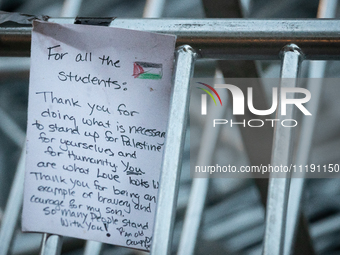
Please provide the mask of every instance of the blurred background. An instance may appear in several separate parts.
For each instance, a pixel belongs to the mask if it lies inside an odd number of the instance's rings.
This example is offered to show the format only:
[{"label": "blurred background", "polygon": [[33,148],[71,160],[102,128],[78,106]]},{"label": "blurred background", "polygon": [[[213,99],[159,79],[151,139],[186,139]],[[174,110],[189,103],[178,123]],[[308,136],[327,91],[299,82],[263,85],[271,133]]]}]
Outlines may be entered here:
[{"label": "blurred background", "polygon": [[[124,0],[78,1],[79,5],[70,10],[68,4],[72,1],[24,0],[0,0],[0,10],[8,12],[16,12],[33,15],[47,15],[51,17],[59,17],[63,16],[140,18],[145,17],[190,18],[242,18],[317,18],[319,0],[243,0],[239,1],[219,0],[214,1],[202,0],[167,0],[157,13],[153,16],[145,10],[146,0]],[[264,231],[265,205],[266,181],[250,179],[239,179],[218,178],[210,180],[202,224],[198,236],[195,254],[246,254],[250,255],[261,254]],[[29,58],[9,58],[1,57],[0,62],[0,225],[20,156],[25,138],[27,111],[28,85],[30,63]],[[307,179],[304,184],[301,203],[303,231],[297,233],[297,250],[301,248],[302,252],[294,254],[340,254],[340,179]],[[317,164],[340,163],[340,106],[339,99],[340,91],[337,87],[322,91],[319,109],[319,120],[316,125],[310,153],[309,160]],[[280,77],[280,61],[258,61],[252,64],[244,61],[235,61],[224,63],[213,60],[197,60],[195,67],[195,77],[214,77],[216,67],[220,67],[224,75],[230,77]],[[192,120],[187,131],[187,139],[184,154],[172,251],[176,254],[181,238],[181,234],[192,183],[189,168],[190,143],[189,135],[199,134],[205,124],[195,120],[195,115]],[[245,147],[241,134],[237,130],[229,131],[224,129],[220,135],[219,142],[215,153],[216,157],[223,157],[231,164],[249,165],[250,158],[261,157],[262,150],[256,151],[251,156]],[[10,254],[38,254],[42,236],[38,234],[22,234],[19,221],[10,250]],[[61,254],[83,254],[86,241],[69,238],[65,238]],[[101,254],[145,254],[139,251],[107,245],[103,245]],[[327,61],[325,69],[324,77],[340,78],[340,66],[338,61]],[[301,75],[307,78],[310,67],[309,61],[304,61],[301,70]],[[192,100],[199,100],[199,94],[192,93]],[[191,150],[198,150],[199,144],[191,144]],[[253,141],[249,137],[248,144]],[[335,15],[337,8],[333,7]]]}]

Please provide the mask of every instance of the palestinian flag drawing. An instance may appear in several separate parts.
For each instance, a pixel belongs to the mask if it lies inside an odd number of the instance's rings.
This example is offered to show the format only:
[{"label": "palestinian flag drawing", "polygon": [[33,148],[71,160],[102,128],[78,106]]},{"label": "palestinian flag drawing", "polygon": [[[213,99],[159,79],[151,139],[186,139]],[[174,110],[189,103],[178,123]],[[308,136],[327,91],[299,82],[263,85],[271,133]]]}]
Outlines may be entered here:
[{"label": "palestinian flag drawing", "polygon": [[134,62],[133,73],[134,78],[145,79],[150,79],[154,80],[161,79],[162,77],[162,64],[153,63],[143,62]]}]

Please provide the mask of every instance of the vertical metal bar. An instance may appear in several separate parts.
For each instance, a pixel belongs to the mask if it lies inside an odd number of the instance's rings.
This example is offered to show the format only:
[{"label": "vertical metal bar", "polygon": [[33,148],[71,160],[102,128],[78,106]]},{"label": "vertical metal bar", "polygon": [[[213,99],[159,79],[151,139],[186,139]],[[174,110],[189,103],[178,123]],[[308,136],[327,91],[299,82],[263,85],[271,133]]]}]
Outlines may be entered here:
[{"label": "vertical metal bar", "polygon": [[144,19],[145,18],[158,18],[162,16],[163,11],[165,4],[165,0],[147,0],[145,6],[143,14]]},{"label": "vertical metal bar", "polygon": [[[183,227],[177,254],[180,255],[189,255],[194,254],[198,233],[200,226],[209,183],[209,175],[205,178],[194,178],[193,181]],[[226,107],[213,108],[214,103],[211,99],[209,109],[214,109],[207,116],[199,149],[197,165],[210,165],[218,138],[219,134],[219,124],[216,128],[211,125],[213,119],[222,119],[224,116],[226,111]],[[214,83],[224,83],[223,75],[220,71],[216,71]],[[222,90],[219,94],[223,103],[227,104],[226,100],[228,95],[226,90]]]},{"label": "vertical metal bar", "polygon": [[[307,88],[315,99],[306,103],[305,106],[314,114],[307,117],[303,115],[302,120],[300,135],[297,147],[296,160],[295,165],[306,165],[308,162],[312,141],[315,123],[316,123],[317,111],[319,107],[320,95],[321,97],[322,80],[317,78],[323,78],[325,73],[327,61],[310,61]],[[292,254],[296,236],[299,216],[301,212],[301,206],[300,206],[305,180],[304,178],[293,178],[291,181],[291,185],[289,193],[293,195],[289,196],[288,206],[284,250],[284,254],[288,255]],[[320,0],[318,9],[317,18],[334,18],[336,14],[338,0]]]},{"label": "vertical metal bar", "polygon": [[[273,136],[273,130],[270,125],[266,126],[266,125],[258,129],[247,127],[249,126],[240,129],[244,146],[251,165],[255,166],[266,165],[270,164]],[[247,11],[242,3],[242,0],[228,0],[230,1],[218,0],[213,1],[207,0],[202,0],[202,1],[207,17],[212,18],[242,18],[246,17]],[[218,64],[225,77],[240,78],[255,78],[260,76],[258,65],[255,61],[239,60],[219,60]],[[254,104],[258,106],[260,110],[269,108],[262,82],[259,79],[253,83],[254,95]],[[255,178],[255,184],[257,185],[261,198],[262,204],[266,204],[268,188],[268,178]],[[237,121],[241,122],[245,119],[247,121],[253,118],[253,114],[248,110],[246,110],[244,115],[236,115],[235,117]],[[243,94],[247,94],[248,84],[240,85]],[[265,121],[266,116],[258,116],[259,119]]]},{"label": "vertical metal bar", "polygon": [[320,0],[317,14],[317,18],[334,18],[336,14],[338,2],[338,0]]},{"label": "vertical metal bar", "polygon": [[[275,172],[270,174],[269,187],[266,214],[266,226],[265,230],[263,254],[266,255],[279,255],[283,254],[285,231],[285,226],[290,180],[290,173],[278,173],[281,178]],[[292,141],[293,129],[283,127],[280,123],[283,118],[281,115],[281,109],[279,106],[276,119],[280,119],[276,123],[274,131],[274,135],[273,144],[271,164],[273,167],[278,166],[290,166],[292,162],[292,154],[293,146]],[[299,69],[302,59],[302,54],[299,48],[295,44],[291,44],[284,47],[282,53],[283,58],[282,63],[280,88],[289,87],[291,88],[296,86],[296,79],[298,75]],[[293,119],[293,106],[288,104],[285,119]],[[278,105],[280,105],[281,100],[279,95]],[[287,78],[294,78],[292,79],[285,79]]]},{"label": "vertical metal bar", "polygon": [[11,189],[4,214],[3,219],[1,223],[0,238],[0,255],[8,255],[10,248],[12,242],[18,219],[22,204],[24,182],[25,162],[26,148],[24,145],[18,164],[16,172]]},{"label": "vertical metal bar", "polygon": [[62,237],[57,235],[53,235],[45,233],[44,233],[41,246],[40,255],[57,255],[61,254],[62,242]]},{"label": "vertical metal bar", "polygon": [[99,255],[101,252],[103,244],[101,242],[93,241],[87,241],[86,244],[84,252],[84,255],[97,255],[97,254]]},{"label": "vertical metal bar", "polygon": [[0,126],[1,130],[19,147],[21,148],[24,145],[26,137],[25,133],[21,130],[21,129],[13,120],[4,110],[0,108],[0,120],[1,118]]},{"label": "vertical metal bar", "polygon": [[0,237],[0,255],[5,255],[9,253],[10,249],[14,236],[22,204],[23,189],[24,181],[25,163],[25,159],[26,147],[24,146],[25,142],[25,134],[6,112],[0,109],[0,117],[1,121],[0,126],[1,130],[19,147],[23,147],[22,150],[13,181],[2,220],[1,222]]},{"label": "vertical metal bar", "polygon": [[151,254],[156,255],[165,255],[170,253],[172,239],[173,227],[176,211],[176,206],[182,155],[184,144],[185,132],[187,121],[189,103],[190,85],[190,79],[192,75],[196,54],[190,46],[187,45],[179,47],[176,51],[176,62],[175,67],[173,92],[171,102],[169,119],[166,140],[166,144],[163,156],[162,170],[161,174],[157,208],[156,212],[153,239],[152,243]]},{"label": "vertical metal bar", "polygon": [[61,17],[74,17],[78,15],[80,7],[81,7],[82,1],[83,0],[65,0],[63,5],[61,13]]}]

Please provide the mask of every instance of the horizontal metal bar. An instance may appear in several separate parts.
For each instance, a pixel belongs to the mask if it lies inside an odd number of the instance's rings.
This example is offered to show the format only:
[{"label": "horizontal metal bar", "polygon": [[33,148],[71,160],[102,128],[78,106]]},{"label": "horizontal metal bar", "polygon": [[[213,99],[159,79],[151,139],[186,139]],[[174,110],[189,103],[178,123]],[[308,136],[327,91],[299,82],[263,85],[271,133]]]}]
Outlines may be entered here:
[{"label": "horizontal metal bar", "polygon": [[[340,58],[340,20],[336,19],[311,19],[289,20],[264,20],[242,19],[128,19],[118,18],[111,22],[111,27],[115,27],[145,31],[172,34],[177,35],[177,45],[189,44],[197,52],[199,57],[205,58],[226,59],[247,59],[251,60],[260,59],[279,59],[279,53],[284,46],[290,43],[294,43],[298,45],[304,53],[306,59],[315,60],[327,60]],[[31,27],[0,27],[0,56],[29,56]],[[74,23],[74,18],[50,18],[49,22],[64,23],[70,24]]]}]

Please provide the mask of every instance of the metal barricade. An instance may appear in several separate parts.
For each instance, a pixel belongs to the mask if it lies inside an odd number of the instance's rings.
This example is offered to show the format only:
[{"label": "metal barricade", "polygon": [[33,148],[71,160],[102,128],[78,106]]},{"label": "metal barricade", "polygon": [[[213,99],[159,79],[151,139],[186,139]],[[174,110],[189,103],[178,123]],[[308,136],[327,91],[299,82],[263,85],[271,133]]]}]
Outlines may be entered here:
[{"label": "metal barricade", "polygon": [[[108,26],[177,35],[176,65],[174,75],[174,87],[171,104],[167,137],[167,143],[165,147],[154,232],[154,237],[151,254],[170,254],[181,164],[181,160],[188,112],[190,85],[190,80],[194,66],[195,58],[205,58],[243,60],[265,60],[282,59],[281,78],[297,78],[300,65],[302,60],[334,60],[340,58],[340,20],[253,20],[231,19],[124,19],[116,18]],[[273,175],[270,179],[266,219],[266,229],[263,254],[278,255],[284,253],[284,249],[290,254],[291,244],[284,248],[288,197],[290,184],[290,178],[277,178]],[[0,56],[29,56],[31,27],[0,27]],[[194,232],[190,234],[186,231],[183,237],[184,243],[180,245],[179,254],[193,254],[206,194],[208,183],[206,179],[195,183],[192,190],[202,189],[199,197],[192,196],[189,206],[188,216],[194,226]],[[1,255],[8,252],[20,209],[21,201],[16,194],[11,195],[9,200],[13,200],[6,209],[12,217],[3,217],[0,234]],[[271,165],[290,164],[291,138],[291,129],[283,129],[277,126],[275,130]],[[61,249],[61,237],[45,234],[41,254],[59,254]],[[22,194],[23,170],[23,163],[20,161],[12,190]],[[85,254],[95,253],[99,254],[101,247],[100,243],[88,242]],[[49,18],[49,22],[66,23],[72,24],[75,20],[71,18]],[[282,82],[281,86],[294,87],[295,83],[286,83]],[[196,208],[199,213],[192,218]],[[297,211],[293,216],[296,224]],[[288,116],[292,116],[292,112],[288,112]],[[279,154],[278,143],[281,149]],[[189,246],[184,247],[187,241]]]}]

